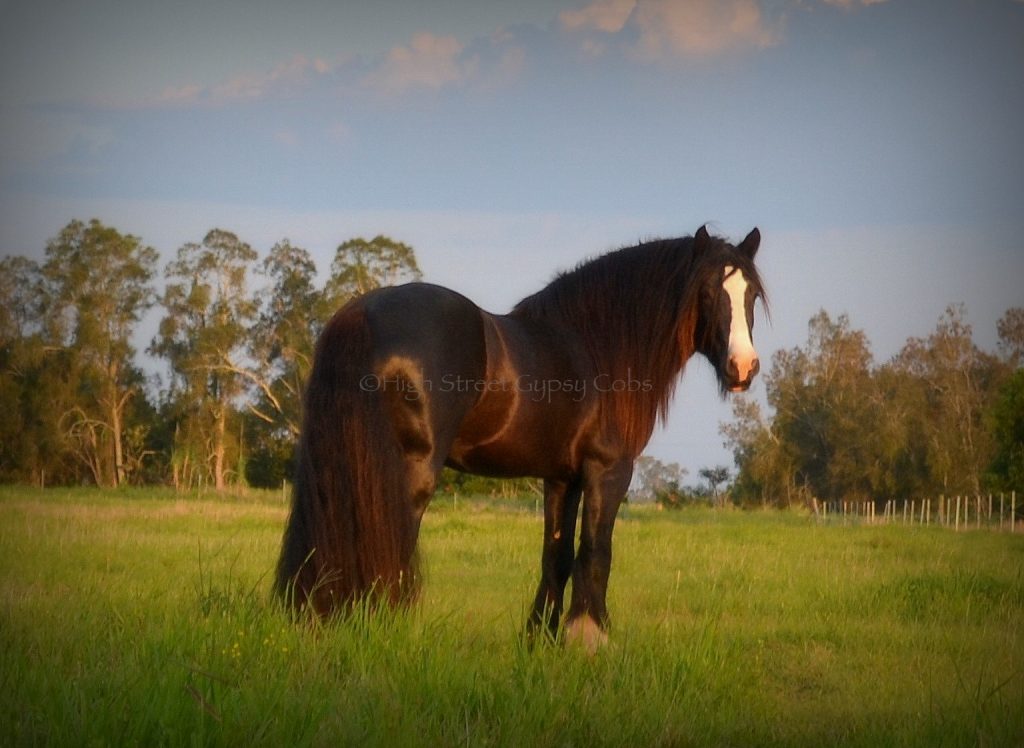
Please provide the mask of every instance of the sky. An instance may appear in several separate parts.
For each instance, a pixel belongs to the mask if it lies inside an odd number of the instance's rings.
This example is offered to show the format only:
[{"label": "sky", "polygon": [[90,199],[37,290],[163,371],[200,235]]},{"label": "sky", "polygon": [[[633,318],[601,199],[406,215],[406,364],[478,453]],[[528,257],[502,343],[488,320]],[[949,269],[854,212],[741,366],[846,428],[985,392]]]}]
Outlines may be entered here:
[{"label": "sky", "polygon": [[[805,344],[808,319],[822,308],[866,332],[879,364],[896,354],[908,337],[928,335],[949,303],[964,303],[979,346],[995,349],[997,318],[1024,299],[1024,2],[1013,0],[434,0],[368,3],[343,0],[243,1],[5,0],[0,9],[0,254],[42,258],[46,243],[70,220],[96,218],[157,248],[167,263],[180,246],[216,227],[232,231],[263,254],[283,237],[309,250],[324,271],[343,240],[382,233],[413,245],[426,280],[454,288],[497,314],[583,259],[649,238],[690,235],[702,225],[737,242],[755,225],[764,236],[758,258],[771,300],[771,319],[757,315],[754,339],[766,369],[774,351]],[[732,462],[718,431],[732,410],[718,395],[709,364],[695,359],[685,371],[666,429],[657,431],[647,453],[690,470]],[[140,332],[140,350],[156,330],[151,318]]]}]

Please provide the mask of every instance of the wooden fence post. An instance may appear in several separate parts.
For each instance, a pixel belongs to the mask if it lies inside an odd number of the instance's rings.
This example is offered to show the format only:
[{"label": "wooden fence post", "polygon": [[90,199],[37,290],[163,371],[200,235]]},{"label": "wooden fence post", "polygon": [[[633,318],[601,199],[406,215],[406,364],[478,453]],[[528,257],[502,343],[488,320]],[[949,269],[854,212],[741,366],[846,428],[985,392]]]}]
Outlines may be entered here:
[{"label": "wooden fence post", "polygon": [[961,497],[958,495],[956,498],[956,504],[955,527],[955,531],[959,532],[960,524],[960,517]]}]

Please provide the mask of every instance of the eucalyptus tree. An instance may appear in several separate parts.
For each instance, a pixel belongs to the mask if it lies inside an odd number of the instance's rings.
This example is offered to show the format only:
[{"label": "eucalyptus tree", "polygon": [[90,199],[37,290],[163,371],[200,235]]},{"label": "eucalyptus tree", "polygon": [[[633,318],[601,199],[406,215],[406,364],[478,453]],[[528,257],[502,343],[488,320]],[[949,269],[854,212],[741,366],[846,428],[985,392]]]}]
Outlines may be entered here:
[{"label": "eucalyptus tree", "polygon": [[284,239],[276,244],[262,262],[261,273],[268,282],[250,340],[249,352],[253,363],[251,375],[252,394],[247,405],[250,417],[253,452],[247,465],[249,481],[258,485],[278,485],[287,476],[292,448],[300,430],[302,390],[312,362],[313,350],[320,330],[332,311],[316,282],[317,268],[309,252]]},{"label": "eucalyptus tree", "polygon": [[707,482],[713,503],[717,506],[721,500],[719,493],[719,486],[729,480],[731,473],[728,467],[720,465],[716,465],[718,466],[701,468],[698,472],[699,476]]},{"label": "eucalyptus tree", "polygon": [[42,335],[41,278],[39,266],[22,255],[0,258],[0,410],[5,415],[0,421],[0,482],[29,482],[39,485],[45,484],[47,476],[59,478],[56,474],[63,443],[59,430],[60,400],[54,386],[61,378],[52,376],[55,367],[46,367],[47,347]]},{"label": "eucalyptus tree", "polygon": [[259,419],[295,437],[298,433],[301,416],[301,389],[310,368],[316,339],[329,313],[323,295],[316,286],[316,267],[309,251],[292,245],[286,238],[275,245],[262,263],[262,272],[269,282],[250,343],[250,351],[258,372],[252,378],[257,391],[250,408]]},{"label": "eucalyptus tree", "polygon": [[688,471],[675,462],[667,464],[649,455],[642,455],[637,460],[635,465],[633,487],[631,493],[633,500],[642,501],[654,501],[659,494],[670,488],[679,489]]},{"label": "eucalyptus tree", "polygon": [[834,320],[823,310],[810,319],[806,346],[776,352],[765,379],[768,402],[774,413],[766,420],[756,402],[742,399],[734,405],[735,422],[721,428],[734,452],[738,473],[734,489],[738,497],[773,503],[785,503],[812,498],[866,498],[875,495],[882,465],[879,456],[880,413],[873,403],[872,357],[868,341],[863,332],[852,328],[848,316],[840,315]]},{"label": "eucalyptus tree", "polygon": [[983,474],[993,452],[992,439],[983,422],[984,414],[991,402],[1000,368],[994,357],[980,350],[973,342],[972,329],[962,305],[954,305],[947,308],[933,332],[926,338],[910,338],[893,363],[894,368],[910,377],[918,386],[917,410],[912,416],[919,425],[912,433],[920,440],[919,449],[925,454],[932,491],[948,493],[981,493]]},{"label": "eucalyptus tree", "polygon": [[129,465],[125,445],[128,410],[133,400],[142,396],[143,379],[135,363],[132,337],[143,314],[155,303],[155,292],[152,282],[158,257],[157,252],[134,236],[122,233],[94,219],[87,224],[77,220],[70,221],[46,246],[46,259],[41,268],[41,302],[44,325],[43,334],[48,344],[65,355],[66,375],[76,386],[75,404],[60,415],[66,441],[80,461],[87,466],[96,484],[120,485],[127,480]]},{"label": "eucalyptus tree", "polygon": [[999,349],[1008,365],[1014,369],[1024,366],[1024,307],[1015,307],[1007,310],[997,323],[997,330],[999,341]]},{"label": "eucalyptus tree", "polygon": [[261,264],[261,273],[266,281],[258,316],[254,324],[249,351],[252,367],[242,375],[248,379],[252,394],[247,404],[253,447],[251,459],[247,464],[249,480],[259,485],[278,485],[288,474],[291,451],[298,436],[302,405],[302,393],[318,335],[333,313],[350,299],[380,287],[421,278],[413,247],[380,234],[372,239],[355,237],[338,245],[323,289],[317,286],[317,268],[309,252],[284,240],[274,246]]},{"label": "eucalyptus tree", "polygon": [[998,322],[999,347],[1007,370],[1006,378],[1001,384],[986,415],[986,425],[993,438],[993,456],[986,475],[989,488],[996,490],[1015,490],[1024,493],[1024,308],[1016,307],[1008,310]]},{"label": "eucalyptus tree", "polygon": [[350,299],[380,287],[418,280],[422,277],[413,248],[406,244],[383,235],[378,235],[372,239],[358,237],[348,240],[337,247],[331,266],[330,277],[325,288],[325,295],[332,306],[339,306]]},{"label": "eucalyptus tree", "polygon": [[207,233],[201,243],[188,243],[179,248],[175,259],[168,264],[165,272],[167,283],[162,302],[166,313],[150,349],[153,354],[167,359],[171,372],[170,398],[176,421],[172,463],[173,477],[177,484],[210,481],[218,491],[224,489],[228,481],[230,449],[238,459],[238,444],[229,433],[229,423],[234,419],[251,378],[251,367],[246,357],[251,328],[256,320],[257,304],[248,287],[249,272],[257,257],[256,251],[231,232],[215,229]]}]

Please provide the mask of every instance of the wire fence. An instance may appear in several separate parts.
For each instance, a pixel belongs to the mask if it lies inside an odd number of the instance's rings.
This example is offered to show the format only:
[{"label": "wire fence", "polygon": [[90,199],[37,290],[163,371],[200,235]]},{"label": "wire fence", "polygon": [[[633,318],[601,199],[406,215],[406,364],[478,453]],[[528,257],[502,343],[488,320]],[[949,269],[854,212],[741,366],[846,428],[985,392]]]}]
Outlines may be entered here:
[{"label": "wire fence", "polygon": [[967,496],[957,496],[915,499],[893,499],[882,502],[872,501],[828,501],[812,500],[813,510],[819,522],[830,524],[896,524],[947,527],[957,531],[973,529],[987,529],[995,531],[1024,532],[1024,506],[1019,505],[1016,490],[1007,493]]}]

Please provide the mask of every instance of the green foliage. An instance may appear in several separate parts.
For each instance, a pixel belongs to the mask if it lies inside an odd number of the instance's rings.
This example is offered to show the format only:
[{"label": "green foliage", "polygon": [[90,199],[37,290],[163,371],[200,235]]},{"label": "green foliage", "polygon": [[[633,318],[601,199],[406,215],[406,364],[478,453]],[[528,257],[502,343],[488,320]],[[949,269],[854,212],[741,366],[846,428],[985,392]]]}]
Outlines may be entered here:
[{"label": "green foliage", "polygon": [[146,428],[137,416],[146,410],[142,376],[135,363],[131,337],[137,323],[154,302],[152,282],[157,257],[156,250],[93,219],[87,224],[74,220],[47,244],[45,262],[41,267],[21,258],[4,259],[0,325],[3,342],[3,401],[19,437],[9,443],[24,442],[0,458],[0,477],[30,479],[34,482],[88,480],[99,485],[119,485],[136,477],[139,458],[133,433]]},{"label": "green foliage", "polygon": [[275,245],[262,263],[262,274],[268,285],[258,317],[250,336],[248,349],[252,364],[250,375],[253,392],[247,403],[247,426],[249,458],[246,464],[245,478],[250,485],[266,487],[278,486],[291,475],[291,455],[301,424],[303,386],[311,367],[317,336],[331,312],[326,297],[316,286],[316,266],[309,252],[284,240]]},{"label": "green foliage", "polygon": [[262,264],[262,274],[268,283],[264,302],[252,331],[248,352],[253,365],[246,371],[252,391],[246,406],[250,416],[247,422],[250,455],[244,477],[253,486],[274,487],[292,475],[291,456],[301,423],[303,386],[311,367],[316,340],[321,330],[336,309],[352,298],[375,288],[420,278],[414,251],[410,246],[379,234],[371,240],[356,237],[339,246],[331,266],[331,272],[322,289],[316,286],[316,267],[309,252],[284,240],[274,246]]},{"label": "green foliage", "polygon": [[541,481],[531,478],[498,478],[475,475],[454,470],[446,467],[442,471],[438,481],[438,491],[447,494],[460,494],[464,496],[473,496],[499,498],[541,497],[543,493]]},{"label": "green foliage", "polygon": [[1016,490],[1024,485],[1024,369],[1018,369],[999,391],[998,397],[988,414],[988,421],[995,444],[995,453],[989,468],[988,479],[995,490]]},{"label": "green foliage", "polygon": [[665,509],[678,509],[690,506],[720,504],[730,499],[728,494],[720,492],[719,487],[730,479],[730,470],[724,466],[706,467],[699,470],[697,475],[705,481],[697,486],[683,484],[683,480],[688,471],[675,463],[666,464],[648,455],[642,455],[635,464],[633,487],[630,492],[631,499],[638,503],[652,502]]},{"label": "green foliage", "polygon": [[291,472],[291,455],[301,420],[301,395],[319,332],[338,306],[366,290],[421,277],[412,247],[387,237],[355,238],[340,244],[323,288],[316,284],[317,269],[309,252],[282,239],[257,266],[258,252],[229,231],[211,229],[200,243],[183,244],[165,270],[166,286],[159,300],[163,315],[148,352],[166,362],[171,377],[151,404],[131,340],[143,315],[157,300],[152,284],[157,258],[156,250],[95,220],[85,223],[74,219],[48,243],[43,266],[19,256],[0,259],[0,406],[6,416],[0,426],[0,482],[117,485],[130,482],[169,482],[179,487],[216,486],[219,490],[234,482],[277,487]]},{"label": "green foliage", "polygon": [[828,500],[882,500],[895,497],[981,492],[985,486],[985,470],[994,455],[993,430],[985,425],[985,415],[1010,371],[1007,363],[976,348],[962,307],[949,307],[928,339],[911,339],[892,361],[878,367],[873,363],[867,338],[843,314],[835,321],[823,310],[810,321],[807,346],[776,353],[765,379],[769,404],[773,410],[769,419],[755,402],[739,397],[734,404],[734,422],[722,427],[739,469],[733,493],[746,502],[789,505],[817,498]]},{"label": "green foliage", "polygon": [[215,229],[207,234],[201,244],[184,244],[164,272],[168,280],[162,301],[166,314],[149,351],[168,360],[173,375],[167,410],[175,423],[174,452],[171,461],[175,486],[211,484],[221,491],[229,481],[230,466],[238,461],[238,445],[233,436],[241,428],[236,413],[237,400],[243,395],[249,380],[243,359],[251,325],[256,321],[257,305],[248,289],[248,272],[258,253],[231,232]]},{"label": "green foliage", "polygon": [[688,471],[675,463],[664,463],[650,455],[641,455],[637,460],[634,466],[634,472],[633,485],[630,492],[632,500],[641,502],[648,501],[658,501],[661,494],[673,491],[677,491]]},{"label": "green foliage", "polygon": [[421,275],[412,247],[383,235],[379,235],[369,240],[360,237],[349,240],[338,246],[331,267],[331,274],[324,293],[331,301],[333,306],[340,306],[348,300],[377,288],[420,279]]},{"label": "green foliage", "polygon": [[708,505],[715,501],[715,497],[702,487],[683,485],[675,481],[669,481],[654,490],[653,501],[663,509],[679,509],[701,505]]}]

